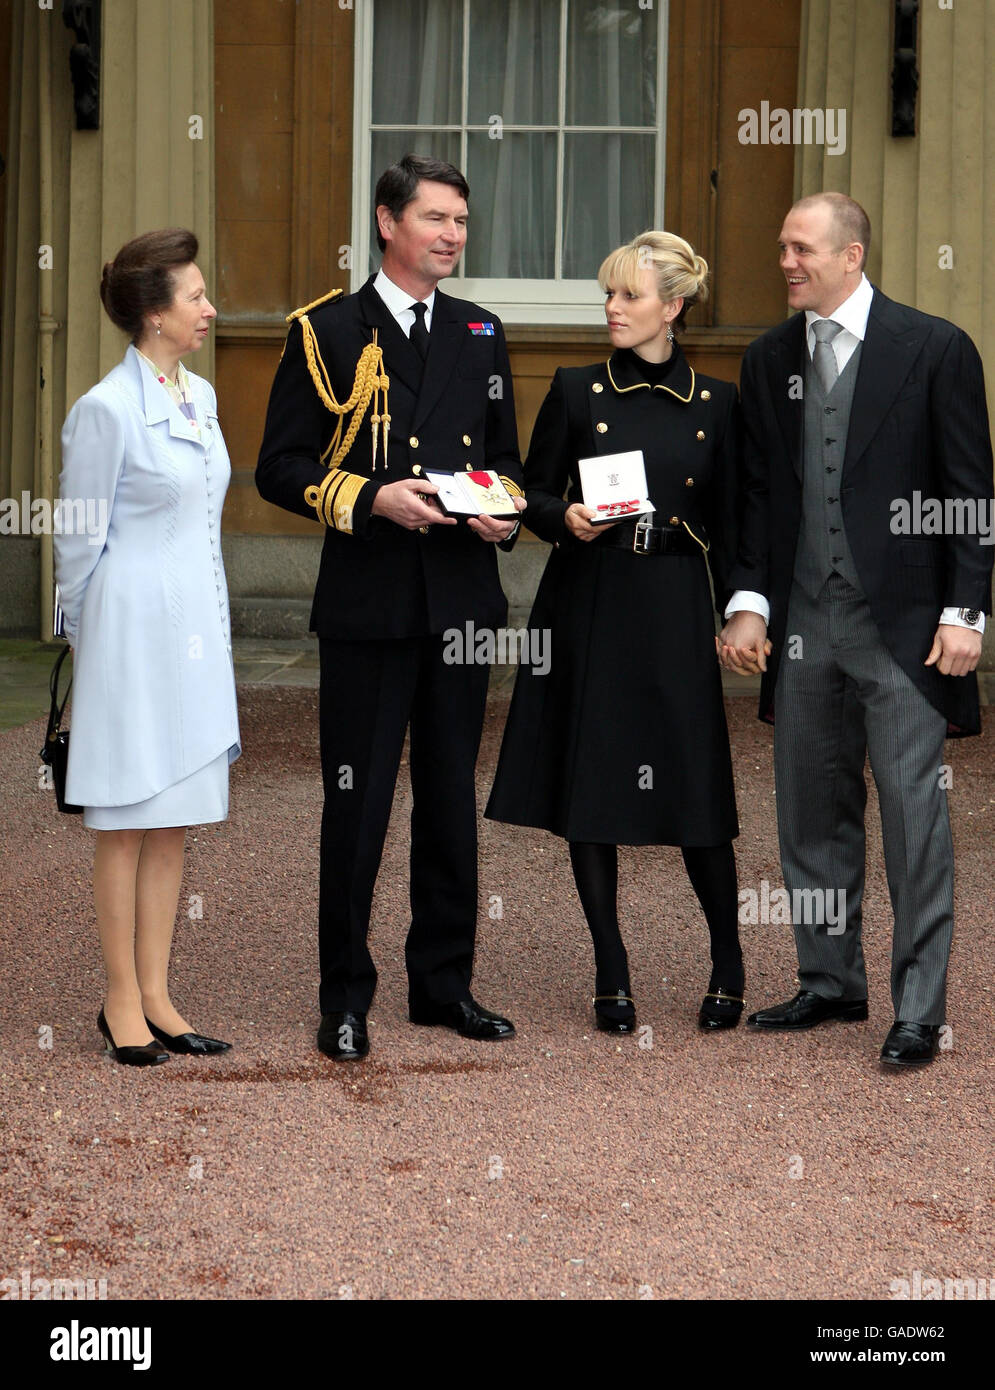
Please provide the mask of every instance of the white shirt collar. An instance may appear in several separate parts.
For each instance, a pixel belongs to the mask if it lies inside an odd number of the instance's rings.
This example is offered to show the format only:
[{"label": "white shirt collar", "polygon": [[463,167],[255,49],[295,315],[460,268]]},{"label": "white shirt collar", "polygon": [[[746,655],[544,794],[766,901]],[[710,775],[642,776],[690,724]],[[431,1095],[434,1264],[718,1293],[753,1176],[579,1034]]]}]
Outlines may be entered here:
[{"label": "white shirt collar", "polygon": [[806,310],[807,334],[810,348],[813,340],[812,325],[824,317],[829,317],[860,342],[864,340],[873,294],[873,287],[863,272],[860,283],[848,298],[829,316],[823,316],[812,310]]},{"label": "white shirt collar", "polygon": [[[397,286],[384,272],[382,267],[376,275],[373,286],[393,316],[400,322],[400,315],[409,309],[415,298]],[[436,293],[434,289],[424,301],[428,309],[427,320],[431,318]],[[415,319],[412,310],[409,318],[405,320],[403,325],[405,329],[409,328]]]}]

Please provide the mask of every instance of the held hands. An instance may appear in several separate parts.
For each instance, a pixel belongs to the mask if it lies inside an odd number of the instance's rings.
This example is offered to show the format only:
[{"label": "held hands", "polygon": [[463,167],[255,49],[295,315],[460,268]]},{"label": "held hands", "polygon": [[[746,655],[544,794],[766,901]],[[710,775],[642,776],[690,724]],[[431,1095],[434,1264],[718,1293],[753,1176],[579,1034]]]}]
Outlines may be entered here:
[{"label": "held hands", "polygon": [[771,642],[766,638],[766,624],[759,614],[746,610],[737,612],[729,619],[716,639],[716,648],[720,664],[725,669],[738,675],[751,675],[767,671],[766,658],[772,650]]},{"label": "held hands", "polygon": [[[483,515],[468,518],[468,526],[478,534],[482,540],[490,542],[499,542],[505,540],[519,523],[515,521],[502,521]],[[524,497],[517,496],[513,498],[515,508],[519,513],[525,510],[527,504]]]},{"label": "held hands", "polygon": [[940,624],[937,629],[930,652],[924,664],[928,666],[936,664],[938,671],[943,675],[963,676],[975,670],[982,651],[982,635],[975,630],[951,624]]},{"label": "held hands", "polygon": [[617,524],[615,520],[595,527],[590,524],[598,515],[596,510],[578,502],[570,505],[563,518],[568,529],[575,538],[584,542],[590,542],[609,526]]}]

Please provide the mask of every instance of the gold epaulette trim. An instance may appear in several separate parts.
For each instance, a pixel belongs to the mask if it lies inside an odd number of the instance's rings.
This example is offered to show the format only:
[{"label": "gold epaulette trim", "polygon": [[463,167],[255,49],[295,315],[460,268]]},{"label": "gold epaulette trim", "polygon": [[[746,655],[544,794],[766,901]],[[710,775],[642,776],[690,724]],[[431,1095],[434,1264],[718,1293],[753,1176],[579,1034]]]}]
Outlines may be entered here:
[{"label": "gold epaulette trim", "polygon": [[506,490],[512,497],[520,497],[524,496],[524,491],[519,485],[509,478],[503,475],[499,475],[500,479]]},{"label": "gold epaulette trim", "polygon": [[340,287],[332,290],[310,303],[297,309],[287,316],[285,320],[288,324],[321,305],[343,296],[344,292]]}]

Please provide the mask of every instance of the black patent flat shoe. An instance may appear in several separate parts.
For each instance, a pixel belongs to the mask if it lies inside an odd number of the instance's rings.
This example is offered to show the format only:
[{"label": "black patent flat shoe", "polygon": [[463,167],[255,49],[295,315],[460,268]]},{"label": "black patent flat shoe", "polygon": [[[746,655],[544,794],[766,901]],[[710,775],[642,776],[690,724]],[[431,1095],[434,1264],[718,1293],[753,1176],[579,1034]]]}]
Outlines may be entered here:
[{"label": "black patent flat shoe", "polygon": [[733,1028],[737,1026],[743,1011],[745,1001],[741,995],[735,994],[719,986],[714,991],[710,991],[703,997],[698,1016],[698,1027],[703,1030],[710,1031]]},{"label": "black patent flat shoe", "polygon": [[632,1034],[636,1027],[636,1014],[634,1001],[628,993],[620,989],[612,993],[595,995],[592,999],[596,1026],[599,1031],[620,1035]]},{"label": "black patent flat shoe", "polygon": [[185,1033],[174,1037],[159,1028],[146,1017],[146,1022],[154,1036],[172,1052],[179,1054],[194,1055],[209,1055],[221,1053],[232,1049],[230,1043],[208,1037],[192,1032]]},{"label": "black patent flat shoe", "polygon": [[163,1050],[159,1044],[155,1042],[139,1046],[116,1046],[111,1034],[102,1008],[98,1016],[97,1023],[98,1029],[105,1040],[106,1051],[112,1054],[115,1061],[122,1065],[139,1066],[148,1066],[161,1064],[169,1060],[169,1053]]}]

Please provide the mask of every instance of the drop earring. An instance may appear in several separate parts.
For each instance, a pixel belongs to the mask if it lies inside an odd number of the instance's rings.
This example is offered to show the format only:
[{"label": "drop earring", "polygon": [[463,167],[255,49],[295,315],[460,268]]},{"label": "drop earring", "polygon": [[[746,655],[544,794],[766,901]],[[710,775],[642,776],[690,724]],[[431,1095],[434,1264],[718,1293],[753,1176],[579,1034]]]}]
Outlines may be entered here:
[{"label": "drop earring", "polygon": [[672,326],[668,322],[666,340],[669,344],[673,344],[675,341],[675,335]]},{"label": "drop earring", "polygon": [[157,336],[161,336],[161,324],[157,324],[156,326],[156,330]]}]

